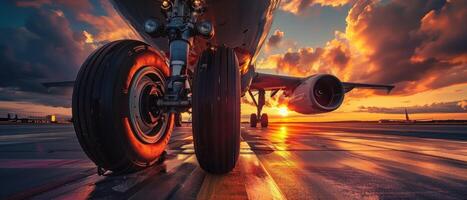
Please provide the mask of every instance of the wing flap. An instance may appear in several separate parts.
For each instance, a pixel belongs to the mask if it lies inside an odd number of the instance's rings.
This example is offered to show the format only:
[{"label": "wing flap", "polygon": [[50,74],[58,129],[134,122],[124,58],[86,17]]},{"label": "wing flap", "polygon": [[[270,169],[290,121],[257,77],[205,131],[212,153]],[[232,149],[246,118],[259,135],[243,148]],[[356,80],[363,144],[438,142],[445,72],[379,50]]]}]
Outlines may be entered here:
[{"label": "wing flap", "polygon": [[346,82],[342,82],[342,84],[344,88],[345,93],[349,92],[355,88],[364,88],[369,89],[386,90],[388,94],[389,92],[390,94],[391,90],[396,86],[391,85],[373,84],[358,83]]}]

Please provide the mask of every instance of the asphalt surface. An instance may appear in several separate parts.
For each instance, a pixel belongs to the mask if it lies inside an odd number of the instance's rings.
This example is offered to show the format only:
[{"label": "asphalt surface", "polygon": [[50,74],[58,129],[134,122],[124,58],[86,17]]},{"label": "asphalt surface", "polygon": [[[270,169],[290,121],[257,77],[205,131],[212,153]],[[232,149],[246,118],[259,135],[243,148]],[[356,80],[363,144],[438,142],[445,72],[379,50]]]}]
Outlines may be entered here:
[{"label": "asphalt surface", "polygon": [[191,129],[188,124],[176,129],[169,144],[168,157],[164,163],[133,174],[114,176],[97,176],[95,167],[82,151],[70,125],[0,125],[0,199],[163,199],[363,199],[467,199],[467,125],[415,125],[411,124],[393,125],[338,123],[304,123],[276,124],[272,123],[268,129],[242,127],[241,155],[234,171],[226,175],[213,175],[205,173],[197,164],[192,142]]}]

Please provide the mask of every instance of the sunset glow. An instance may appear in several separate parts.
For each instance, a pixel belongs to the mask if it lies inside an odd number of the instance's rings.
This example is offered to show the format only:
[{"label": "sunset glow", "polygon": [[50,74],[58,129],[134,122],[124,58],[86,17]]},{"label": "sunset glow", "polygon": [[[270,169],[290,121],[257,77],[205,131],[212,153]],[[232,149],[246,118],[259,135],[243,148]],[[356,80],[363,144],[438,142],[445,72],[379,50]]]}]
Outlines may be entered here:
[{"label": "sunset glow", "polygon": [[[346,82],[353,82],[395,85],[395,89],[390,94],[357,88],[346,94],[343,104],[336,111],[315,115],[304,115],[287,109],[283,90],[271,97],[271,91],[266,91],[266,103],[262,113],[267,113],[271,121],[324,121],[397,119],[405,117],[400,108],[407,107],[410,117],[424,119],[467,119],[467,54],[460,44],[467,35],[466,29],[452,27],[464,27],[467,5],[462,0],[454,0],[432,4],[427,1],[363,1],[341,0],[332,1],[322,0],[310,1],[291,0],[283,1],[274,13],[274,21],[262,48],[253,61],[257,72],[303,77],[319,73],[329,73]],[[41,87],[41,82],[74,80],[80,66],[91,52],[110,41],[122,39],[142,40],[108,1],[5,1],[1,7],[18,16],[15,20],[6,20],[1,23],[4,37],[0,44],[8,50],[0,54],[0,60],[7,62],[2,68],[3,73],[0,79],[0,116],[9,113],[40,113],[71,117],[71,90],[51,90]],[[242,100],[242,119],[248,119],[251,113],[257,113],[251,98],[245,96]],[[48,29],[40,28],[47,23]]]},{"label": "sunset glow", "polygon": [[283,117],[289,116],[287,115],[289,114],[287,106],[282,106],[278,108],[278,113]]}]

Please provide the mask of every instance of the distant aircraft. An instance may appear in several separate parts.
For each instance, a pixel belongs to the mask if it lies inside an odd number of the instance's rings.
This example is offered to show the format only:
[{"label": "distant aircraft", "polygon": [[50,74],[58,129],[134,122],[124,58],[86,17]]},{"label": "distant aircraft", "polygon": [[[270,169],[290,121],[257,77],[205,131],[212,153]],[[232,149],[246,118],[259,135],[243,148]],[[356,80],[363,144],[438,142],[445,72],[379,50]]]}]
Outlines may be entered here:
[{"label": "distant aircraft", "polygon": [[406,122],[410,122],[409,116],[408,113],[407,108],[405,108],[405,114]]},{"label": "distant aircraft", "polygon": [[[73,121],[77,136],[82,147],[88,156],[98,167],[98,172],[103,173],[108,170],[118,173],[138,170],[151,165],[161,159],[175,124],[180,124],[180,113],[191,111],[195,152],[200,166],[207,172],[220,174],[229,172],[234,168],[239,154],[240,142],[240,97],[248,93],[254,100],[258,111],[251,115],[250,126],[256,128],[258,121],[262,127],[268,127],[268,115],[261,112],[265,102],[265,91],[272,91],[272,96],[281,90],[290,98],[287,106],[298,113],[311,114],[330,112],[338,108],[342,103],[345,94],[355,88],[383,89],[389,91],[395,86],[344,82],[329,74],[317,74],[304,78],[259,73],[254,70],[257,57],[271,27],[274,12],[280,4],[278,0],[140,0],[113,0],[113,5],[135,30],[140,34],[144,41],[122,40],[111,42],[99,48],[89,56],[82,66],[75,81],[46,83],[46,87],[65,86],[74,86],[72,105]],[[258,92],[256,100],[252,92]]]},{"label": "distant aircraft", "polygon": [[409,114],[407,108],[404,108],[404,110],[405,120],[397,119],[382,119],[377,122],[382,123],[408,123],[427,122],[433,122],[433,119],[431,118],[427,118],[413,119],[412,120],[409,118]]}]

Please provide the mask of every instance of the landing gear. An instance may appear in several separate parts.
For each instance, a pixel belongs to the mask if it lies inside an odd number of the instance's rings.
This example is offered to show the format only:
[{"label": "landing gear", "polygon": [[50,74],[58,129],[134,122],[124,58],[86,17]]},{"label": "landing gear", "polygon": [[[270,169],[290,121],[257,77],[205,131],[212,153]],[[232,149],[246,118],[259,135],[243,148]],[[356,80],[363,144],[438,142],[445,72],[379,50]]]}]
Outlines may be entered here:
[{"label": "landing gear", "polygon": [[164,151],[172,132],[174,119],[173,114],[166,112],[154,103],[165,95],[165,88],[166,78],[169,74],[169,69],[160,53],[151,48],[143,42],[131,40],[122,40],[109,43],[96,51],[88,58],[81,68],[76,80],[73,93],[72,107],[74,128],[80,144],[87,155],[102,171],[110,170],[115,173],[131,172],[156,163]]},{"label": "landing gear", "polygon": [[258,122],[258,118],[256,114],[252,113],[250,116],[250,127],[256,127]]},{"label": "landing gear", "polygon": [[220,47],[215,50],[206,50],[202,55],[195,70],[194,78],[192,111],[193,117],[193,131],[194,147],[198,162],[203,169],[208,172],[218,174],[229,172],[234,168],[239,155],[240,143],[240,79],[238,61],[234,51],[226,47]]},{"label": "landing gear", "polygon": [[170,76],[167,85],[167,92],[163,100],[158,101],[157,105],[165,106],[173,113],[187,111],[190,106],[192,107],[192,123],[195,152],[200,166],[207,172],[219,174],[229,172],[234,168],[239,155],[240,141],[240,80],[238,60],[233,49],[222,47],[215,49],[209,48],[203,52],[195,69],[192,87],[190,89],[189,74],[187,70],[190,52],[194,36],[200,36],[209,39],[215,34],[212,24],[207,21],[197,21],[198,17],[204,12],[203,1],[174,0],[176,1],[164,1],[161,8],[166,16],[166,23],[160,23],[153,19],[147,20],[144,26],[146,33],[155,37],[168,37],[170,53]]},{"label": "landing gear", "polygon": [[[190,51],[193,47],[193,36],[201,36],[208,40],[214,35],[214,29],[210,22],[197,20],[204,10],[203,5],[204,1],[174,0],[160,4],[166,18],[163,24],[154,19],[148,19],[144,24],[144,30],[152,37],[167,37],[169,42],[169,59],[143,42],[128,40],[115,41],[104,46],[92,54],[83,65],[76,80],[73,96],[73,123],[80,143],[86,154],[98,166],[100,175],[110,170],[118,173],[138,170],[164,160],[164,153],[174,125],[181,125],[181,112],[188,112],[192,107],[194,144],[198,162],[205,171],[218,174],[229,172],[234,168],[239,155],[240,143],[240,85],[239,64],[234,50],[226,47],[208,48],[199,59],[194,75],[189,73],[189,62]],[[192,86],[191,77],[194,77]]]},{"label": "landing gear", "polygon": [[[258,90],[258,100],[257,102],[252,92],[250,91],[248,91],[250,96],[252,99],[257,108],[257,112],[255,115],[254,113],[250,115],[250,127],[256,127],[257,123],[260,122],[261,126],[261,127],[265,128],[268,127],[268,115],[265,113],[261,114],[262,109],[265,104],[265,90],[262,89]],[[262,116],[259,118],[257,117]]]},{"label": "landing gear", "polygon": [[268,127],[268,115],[265,113],[264,112],[261,116],[260,123],[261,121],[261,127],[266,128],[264,127]]}]

